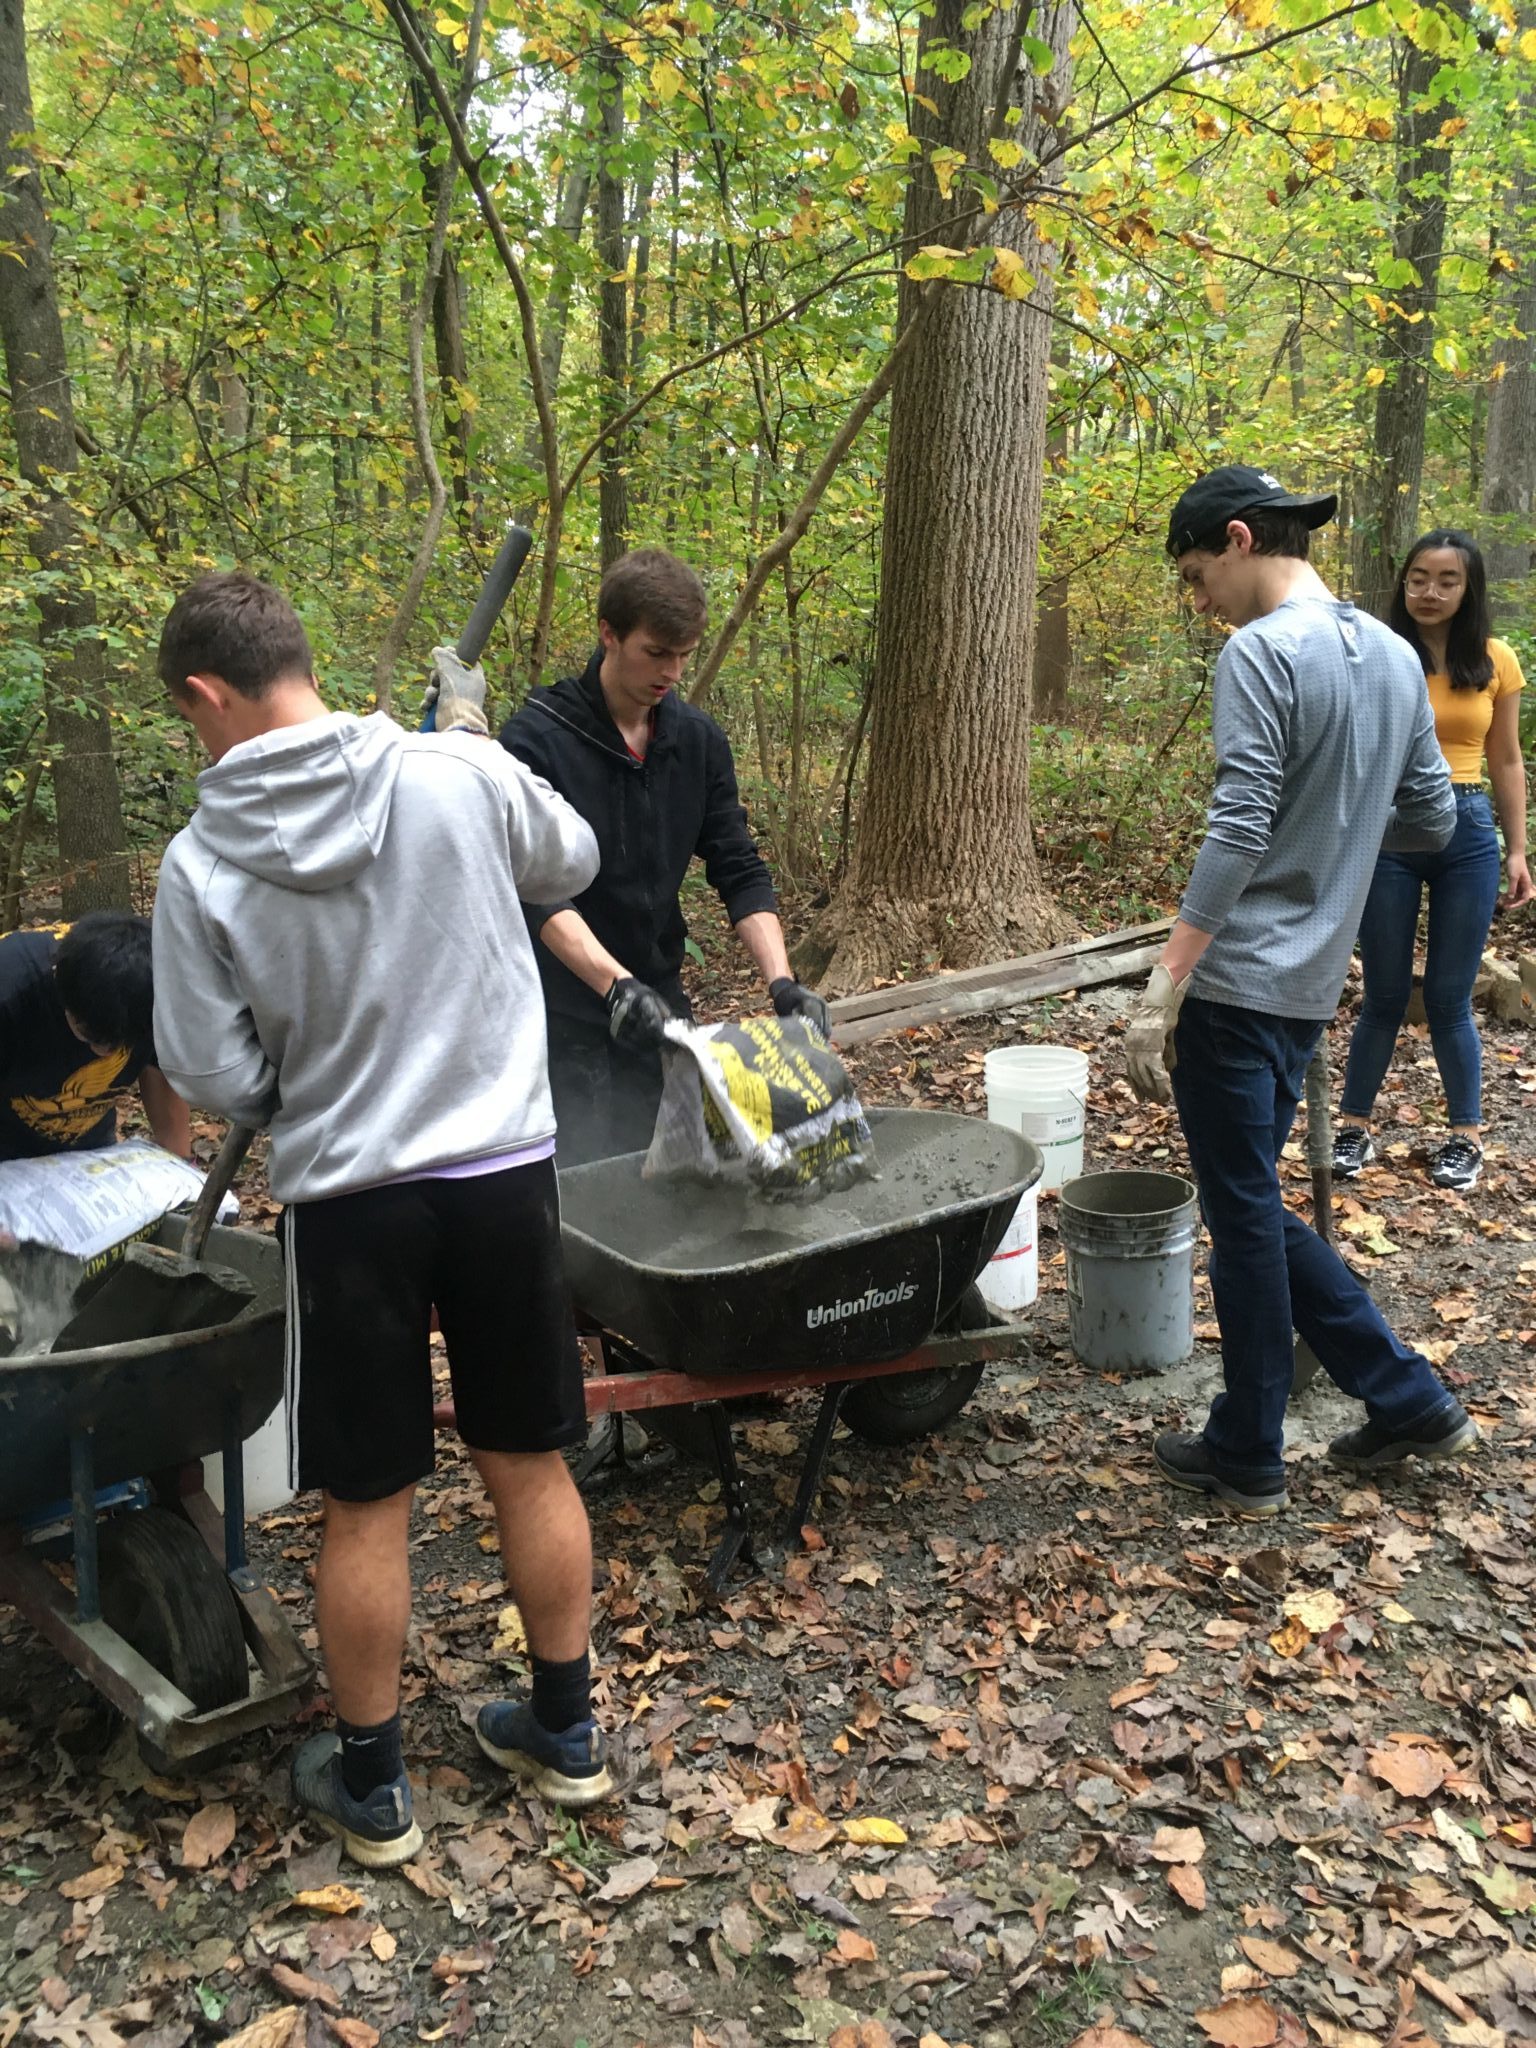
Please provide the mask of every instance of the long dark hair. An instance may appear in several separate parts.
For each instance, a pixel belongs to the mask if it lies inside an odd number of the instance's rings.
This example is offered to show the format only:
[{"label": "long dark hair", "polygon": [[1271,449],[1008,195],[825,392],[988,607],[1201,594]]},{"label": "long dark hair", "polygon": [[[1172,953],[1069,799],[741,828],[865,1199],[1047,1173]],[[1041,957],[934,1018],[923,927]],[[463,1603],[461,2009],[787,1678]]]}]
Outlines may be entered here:
[{"label": "long dark hair", "polygon": [[1406,606],[1405,582],[1418,556],[1431,549],[1452,548],[1461,556],[1467,583],[1460,605],[1449,621],[1445,666],[1453,689],[1485,690],[1495,669],[1488,649],[1491,627],[1485,564],[1477,542],[1466,532],[1454,529],[1434,529],[1414,540],[1396,579],[1387,623],[1416,650],[1426,675],[1432,673],[1432,659]]}]

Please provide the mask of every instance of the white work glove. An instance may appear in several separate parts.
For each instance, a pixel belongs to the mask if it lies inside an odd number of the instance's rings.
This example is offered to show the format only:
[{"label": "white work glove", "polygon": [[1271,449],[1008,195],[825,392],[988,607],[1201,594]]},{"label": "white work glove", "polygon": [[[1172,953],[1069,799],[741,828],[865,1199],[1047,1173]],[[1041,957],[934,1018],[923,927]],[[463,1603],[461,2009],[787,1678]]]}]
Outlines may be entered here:
[{"label": "white work glove", "polygon": [[1171,1074],[1175,1064],[1173,1032],[1189,981],[1188,976],[1176,984],[1166,968],[1157,964],[1127,1026],[1124,1041],[1128,1077],[1137,1099],[1167,1104],[1172,1099]]},{"label": "white work glove", "polygon": [[451,646],[437,646],[432,651],[432,679],[424,696],[424,708],[435,707],[434,729],[439,734],[454,731],[468,732],[477,736],[489,736],[485,713],[486,679],[481,665],[465,665]]}]

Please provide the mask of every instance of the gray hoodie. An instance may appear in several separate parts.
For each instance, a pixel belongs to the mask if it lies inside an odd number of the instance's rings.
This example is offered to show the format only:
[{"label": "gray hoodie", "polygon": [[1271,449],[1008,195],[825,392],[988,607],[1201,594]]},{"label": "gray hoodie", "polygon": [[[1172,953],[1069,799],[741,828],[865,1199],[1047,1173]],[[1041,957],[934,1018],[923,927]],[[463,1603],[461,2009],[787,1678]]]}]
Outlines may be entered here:
[{"label": "gray hoodie", "polygon": [[407,735],[382,713],[365,719],[339,713],[241,743],[199,776],[199,807],[164,855],[154,913],[155,1039],[161,1070],[187,1100],[218,1115],[271,1129],[270,1188],[280,1202],[312,1201],[547,1140],[554,1133],[541,988],[519,896],[538,903],[577,895],[592,883],[599,860],[592,830],[549,786],[498,747],[465,735]]}]

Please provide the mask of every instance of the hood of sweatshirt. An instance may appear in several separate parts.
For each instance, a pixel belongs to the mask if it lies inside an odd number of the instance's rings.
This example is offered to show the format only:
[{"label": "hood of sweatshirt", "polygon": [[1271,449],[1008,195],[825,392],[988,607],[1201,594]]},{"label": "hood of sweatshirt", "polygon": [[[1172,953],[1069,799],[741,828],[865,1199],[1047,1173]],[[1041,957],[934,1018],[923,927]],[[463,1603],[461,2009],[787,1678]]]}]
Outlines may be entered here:
[{"label": "hood of sweatshirt", "polygon": [[334,713],[296,727],[284,728],[242,743],[198,776],[199,805],[189,828],[199,843],[222,860],[269,883],[306,893],[321,892],[350,882],[376,858],[383,841],[402,759],[403,735],[391,719],[380,712],[362,720],[348,713]]},{"label": "hood of sweatshirt", "polygon": [[[528,707],[556,721],[628,769],[636,764],[607,706],[600,681],[601,655],[597,654],[580,676],[564,678],[551,686],[536,687],[526,700]],[[654,708],[649,754],[672,744],[679,709],[675,692],[669,692]]]}]

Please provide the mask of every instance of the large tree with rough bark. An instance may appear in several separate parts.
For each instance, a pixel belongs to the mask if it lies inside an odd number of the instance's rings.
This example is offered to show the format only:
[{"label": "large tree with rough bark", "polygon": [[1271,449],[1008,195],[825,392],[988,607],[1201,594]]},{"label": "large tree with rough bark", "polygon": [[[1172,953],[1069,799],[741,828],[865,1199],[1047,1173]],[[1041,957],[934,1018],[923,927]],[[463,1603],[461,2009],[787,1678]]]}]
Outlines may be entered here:
[{"label": "large tree with rough bark", "polygon": [[[905,229],[909,247],[963,246],[977,239],[977,189],[953,174],[960,164],[1038,165],[1024,198],[1008,198],[984,226],[990,245],[1019,259],[1018,296],[947,284],[892,394],[868,776],[860,830],[850,878],[816,938],[828,989],[855,989],[933,960],[959,966],[1021,952],[1057,936],[1063,924],[1042,883],[1029,812],[1029,718],[1055,251],[1038,233],[1031,203],[1053,183],[1054,125],[1063,109],[1072,6],[975,8],[962,0],[939,0],[920,30],[913,129],[924,151],[909,183]],[[921,282],[903,277],[897,331],[918,315]]]},{"label": "large tree with rough bark", "polygon": [[78,459],[71,384],[53,266],[50,228],[31,140],[35,128],[27,54],[24,0],[0,0],[0,336],[10,388],[10,414],[20,475],[30,488],[31,547],[40,572],[36,603],[42,649],[47,732],[56,802],[62,901],[66,915],[129,904],[123,817],[105,684],[105,664],[82,528],[68,490]]}]

